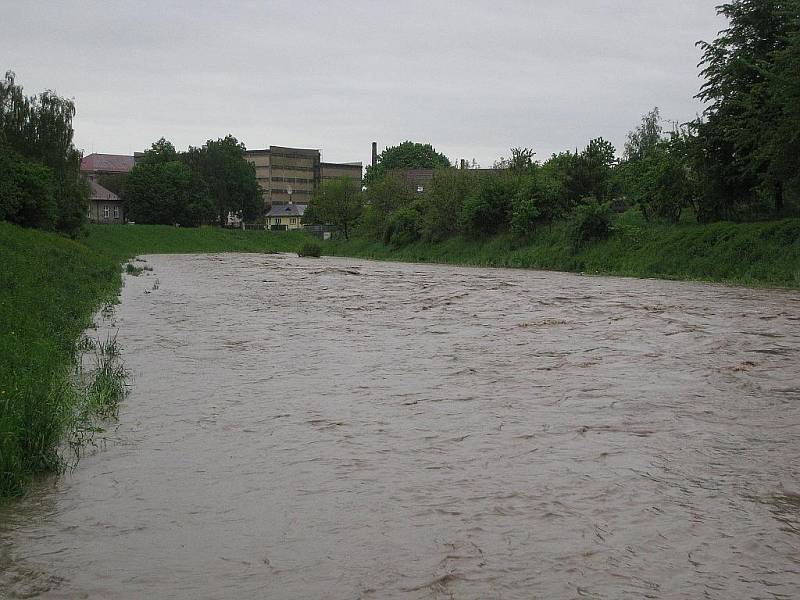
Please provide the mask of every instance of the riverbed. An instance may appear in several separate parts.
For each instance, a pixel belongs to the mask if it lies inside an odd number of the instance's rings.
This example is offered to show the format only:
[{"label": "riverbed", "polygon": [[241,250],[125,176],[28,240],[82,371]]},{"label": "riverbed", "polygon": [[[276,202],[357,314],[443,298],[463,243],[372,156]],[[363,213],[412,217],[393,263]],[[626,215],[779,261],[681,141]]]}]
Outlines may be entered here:
[{"label": "riverbed", "polygon": [[274,255],[147,255],[152,272],[126,278],[120,305],[98,334],[115,331],[134,384],[104,445],[90,451],[74,472],[38,483],[27,497],[0,510],[0,596],[56,598],[414,599],[435,598],[797,598],[800,593],[800,292],[582,275]]}]

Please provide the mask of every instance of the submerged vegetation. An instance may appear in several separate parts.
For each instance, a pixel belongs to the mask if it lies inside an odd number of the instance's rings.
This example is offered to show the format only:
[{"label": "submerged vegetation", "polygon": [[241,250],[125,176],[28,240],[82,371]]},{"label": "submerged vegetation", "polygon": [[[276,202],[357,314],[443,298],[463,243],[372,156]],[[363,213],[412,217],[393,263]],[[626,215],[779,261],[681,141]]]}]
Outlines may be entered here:
[{"label": "submerged vegetation", "polygon": [[[96,416],[112,415],[124,388],[124,373],[119,366],[117,345],[113,342],[94,344],[81,339],[81,333],[92,325],[91,316],[95,310],[114,301],[121,282],[118,261],[91,251],[84,245],[57,235],[25,229],[0,221],[0,253],[4,262],[0,274],[0,393],[0,497],[22,493],[34,474],[62,469],[70,461],[60,450],[63,442],[87,437],[98,426],[91,421]],[[97,354],[97,368],[87,375],[79,369],[81,353],[95,345]]]}]

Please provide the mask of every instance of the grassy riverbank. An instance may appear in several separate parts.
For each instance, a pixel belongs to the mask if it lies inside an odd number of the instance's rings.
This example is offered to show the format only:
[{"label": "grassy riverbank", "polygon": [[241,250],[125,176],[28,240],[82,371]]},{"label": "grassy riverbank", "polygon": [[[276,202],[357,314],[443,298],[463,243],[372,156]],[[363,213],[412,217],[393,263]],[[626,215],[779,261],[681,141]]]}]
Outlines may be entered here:
[{"label": "grassy riverbank", "polygon": [[[21,493],[35,474],[58,469],[63,464],[57,449],[66,435],[86,426],[87,396],[81,395],[75,369],[78,352],[76,343],[84,330],[90,325],[92,313],[104,303],[115,299],[121,281],[119,265],[116,260],[92,251],[82,244],[57,235],[18,227],[0,221],[0,385],[0,497]],[[106,390],[94,389],[101,394]]]},{"label": "grassy riverbank", "polygon": [[182,228],[160,225],[92,225],[88,237],[83,241],[90,249],[119,260],[123,260],[141,254],[240,252],[267,253],[272,252],[295,252],[310,237],[298,231],[275,232],[254,230],[242,231],[214,227]]},{"label": "grassy riverbank", "polygon": [[800,219],[771,222],[738,224],[730,223],[667,225],[646,224],[626,215],[619,217],[612,235],[608,239],[574,248],[565,224],[556,224],[540,231],[529,241],[522,243],[505,234],[476,241],[458,237],[438,243],[419,242],[395,249],[373,240],[336,241],[323,245],[323,252],[330,255],[353,256],[375,259],[498,267],[527,268],[625,276],[721,282],[751,286],[800,288]]}]

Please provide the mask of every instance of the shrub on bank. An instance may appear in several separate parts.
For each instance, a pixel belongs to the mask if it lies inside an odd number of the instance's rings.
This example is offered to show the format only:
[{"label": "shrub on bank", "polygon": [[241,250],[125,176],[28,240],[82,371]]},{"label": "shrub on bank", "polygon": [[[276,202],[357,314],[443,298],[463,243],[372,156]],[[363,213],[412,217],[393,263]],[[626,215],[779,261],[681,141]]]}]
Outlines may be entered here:
[{"label": "shrub on bank", "polygon": [[298,251],[298,256],[303,257],[313,257],[317,258],[321,256],[322,252],[321,244],[314,242],[307,242],[302,245]]}]

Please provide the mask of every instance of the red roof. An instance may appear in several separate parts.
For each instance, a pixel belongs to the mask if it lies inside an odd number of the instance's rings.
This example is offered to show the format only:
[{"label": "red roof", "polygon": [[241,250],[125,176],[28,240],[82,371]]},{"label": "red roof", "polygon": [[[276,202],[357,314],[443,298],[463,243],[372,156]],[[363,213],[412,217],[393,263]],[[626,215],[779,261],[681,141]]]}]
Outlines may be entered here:
[{"label": "red roof", "polygon": [[86,172],[128,173],[134,165],[134,157],[125,155],[101,154],[93,153],[81,159],[81,171]]}]

